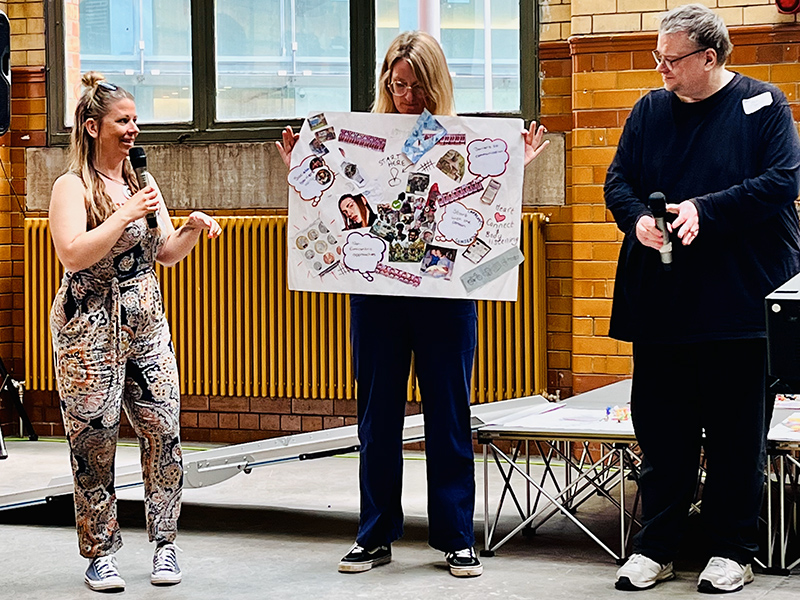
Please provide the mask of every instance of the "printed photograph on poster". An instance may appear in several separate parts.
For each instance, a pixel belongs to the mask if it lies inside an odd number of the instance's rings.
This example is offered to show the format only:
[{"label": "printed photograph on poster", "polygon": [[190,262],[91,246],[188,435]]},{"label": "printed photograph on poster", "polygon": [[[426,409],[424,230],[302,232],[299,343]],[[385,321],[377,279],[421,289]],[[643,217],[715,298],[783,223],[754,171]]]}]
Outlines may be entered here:
[{"label": "printed photograph on poster", "polygon": [[309,126],[312,131],[326,127],[327,127],[327,122],[324,113],[320,113],[318,114],[308,116],[308,122]]},{"label": "printed photograph on poster", "polygon": [[344,230],[356,229],[372,225],[375,221],[376,215],[370,206],[366,198],[361,194],[345,194],[340,198],[338,203],[340,212],[344,222]]},{"label": "printed photograph on poster", "polygon": [[421,272],[428,276],[448,280],[451,278],[456,260],[456,250],[454,249],[432,245],[428,245],[425,250],[421,264]]},{"label": "printed photograph on poster", "polygon": [[312,225],[297,233],[294,238],[294,245],[302,254],[304,268],[316,276],[322,276],[334,269],[339,263],[342,251],[338,239],[321,221],[317,220]]},{"label": "printed photograph on poster", "polygon": [[425,112],[421,115],[317,112],[309,113],[292,153],[289,174],[289,228],[287,265],[290,289],[300,291],[498,300],[517,300],[524,146],[520,119],[439,116]]},{"label": "printed photograph on poster", "polygon": [[490,246],[479,238],[476,238],[473,243],[466,248],[463,253],[464,258],[476,264],[480,262],[491,250]]}]

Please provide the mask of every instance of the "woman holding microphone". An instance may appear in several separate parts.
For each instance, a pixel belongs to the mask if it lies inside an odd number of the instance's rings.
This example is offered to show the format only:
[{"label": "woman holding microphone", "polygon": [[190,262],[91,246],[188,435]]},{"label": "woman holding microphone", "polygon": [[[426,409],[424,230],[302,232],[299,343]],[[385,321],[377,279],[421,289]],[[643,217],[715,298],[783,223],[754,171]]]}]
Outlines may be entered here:
[{"label": "woman holding microphone", "polygon": [[[122,408],[139,438],[149,540],[156,543],[150,582],[156,585],[178,584],[181,579],[175,544],[183,478],[179,432],[180,400],[177,367],[154,265],[156,261],[170,267],[188,255],[204,230],[211,239],[222,233],[218,222],[202,212],[193,212],[185,224],[175,231],[155,180],[141,190],[127,156],[139,133],[135,103],[131,94],[92,71],[82,77],[84,89],[75,111],[68,171],[54,183],[49,210],[50,229],[57,254],[66,272],[53,303],[50,320],[61,409],[73,467],[76,520],[80,554],[91,561],[83,579],[92,590],[117,592],[125,588],[114,554],[122,545],[117,516],[114,482],[114,460]],[[145,217],[156,213],[156,228],[149,227]]]}]

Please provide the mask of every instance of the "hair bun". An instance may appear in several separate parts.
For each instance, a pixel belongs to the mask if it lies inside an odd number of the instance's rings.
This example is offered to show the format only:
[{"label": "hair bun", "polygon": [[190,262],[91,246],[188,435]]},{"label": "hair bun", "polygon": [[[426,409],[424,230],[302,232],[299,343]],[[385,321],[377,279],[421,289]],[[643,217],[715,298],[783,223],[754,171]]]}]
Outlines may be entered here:
[{"label": "hair bun", "polygon": [[104,75],[96,71],[89,71],[82,75],[81,83],[83,87],[92,89],[95,88],[100,81],[105,81],[106,79]]}]

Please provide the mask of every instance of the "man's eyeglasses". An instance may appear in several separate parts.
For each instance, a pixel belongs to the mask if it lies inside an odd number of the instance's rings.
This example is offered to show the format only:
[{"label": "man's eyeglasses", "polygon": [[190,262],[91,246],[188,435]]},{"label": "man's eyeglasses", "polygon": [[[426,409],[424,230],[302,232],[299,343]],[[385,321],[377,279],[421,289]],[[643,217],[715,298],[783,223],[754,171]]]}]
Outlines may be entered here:
[{"label": "man's eyeglasses", "polygon": [[388,88],[393,95],[398,96],[405,96],[410,89],[414,95],[420,97],[425,96],[426,94],[423,88],[419,84],[411,85],[401,81],[393,81],[388,84]]},{"label": "man's eyeglasses", "polygon": [[675,63],[688,57],[698,53],[703,52],[709,48],[701,48],[682,56],[673,59],[669,59],[663,56],[657,51],[652,51],[652,55],[656,62],[656,67],[663,63],[667,69],[671,71]]}]

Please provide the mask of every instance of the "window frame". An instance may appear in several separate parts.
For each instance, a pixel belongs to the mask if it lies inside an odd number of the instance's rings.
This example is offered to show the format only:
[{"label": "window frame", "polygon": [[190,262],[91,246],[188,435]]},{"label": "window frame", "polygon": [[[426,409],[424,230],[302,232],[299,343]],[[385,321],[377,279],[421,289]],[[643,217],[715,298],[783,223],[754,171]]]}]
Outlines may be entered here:
[{"label": "window frame", "polygon": [[[254,121],[218,121],[214,118],[216,111],[216,78],[214,16],[214,0],[190,0],[192,27],[192,107],[193,121],[189,123],[147,123],[138,138],[142,143],[181,143],[248,142],[279,140],[284,126],[301,127],[303,119],[266,119]],[[376,8],[374,0],[349,0],[350,25],[351,112],[369,112],[374,98],[376,51]],[[66,95],[63,83],[65,58],[63,16],[64,0],[47,0],[45,17],[47,26],[47,95],[49,107],[47,119],[49,146],[69,145],[70,131],[65,124]],[[460,113],[466,115],[483,116],[521,117],[527,121],[538,117],[540,103],[538,67],[539,46],[538,3],[533,0],[519,0],[520,18],[519,38],[520,48],[520,112]]]}]

